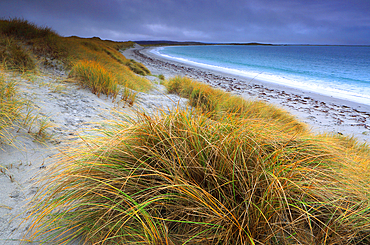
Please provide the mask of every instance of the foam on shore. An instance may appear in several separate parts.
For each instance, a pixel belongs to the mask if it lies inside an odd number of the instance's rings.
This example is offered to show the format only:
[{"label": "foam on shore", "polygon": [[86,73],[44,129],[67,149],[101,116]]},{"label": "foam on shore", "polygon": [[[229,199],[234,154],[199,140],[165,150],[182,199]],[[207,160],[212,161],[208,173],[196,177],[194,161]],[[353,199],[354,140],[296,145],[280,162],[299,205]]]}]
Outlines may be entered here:
[{"label": "foam on shore", "polygon": [[319,81],[315,81],[308,79],[304,79],[301,77],[285,76],[281,76],[273,74],[268,74],[265,72],[256,72],[239,69],[230,68],[198,62],[183,58],[173,56],[161,53],[160,51],[164,49],[164,47],[159,47],[148,50],[150,51],[147,51],[157,56],[162,57],[168,60],[180,62],[184,64],[215,71],[220,72],[231,75],[242,77],[250,81],[258,77],[259,80],[267,82],[285,86],[300,90],[319,94],[321,95],[330,96],[334,98],[351,101],[357,103],[368,105],[370,106],[370,92],[368,96],[366,93],[359,93],[347,86],[345,90],[336,88],[329,83],[319,83]]},{"label": "foam on shore", "polygon": [[263,100],[276,105],[288,111],[294,115],[300,120],[308,124],[313,131],[319,133],[324,133],[343,134],[349,136],[353,136],[363,142],[370,143],[370,105],[360,103],[346,99],[337,98],[331,95],[317,93],[308,90],[277,83],[267,79],[265,81],[261,76],[255,77],[248,77],[199,66],[196,64],[190,64],[158,55],[152,52],[153,48],[145,48],[140,47],[132,49],[126,50],[122,53],[128,58],[133,58],[147,66],[153,74],[162,74],[167,78],[177,76],[187,76],[194,79],[239,95],[249,99]]}]

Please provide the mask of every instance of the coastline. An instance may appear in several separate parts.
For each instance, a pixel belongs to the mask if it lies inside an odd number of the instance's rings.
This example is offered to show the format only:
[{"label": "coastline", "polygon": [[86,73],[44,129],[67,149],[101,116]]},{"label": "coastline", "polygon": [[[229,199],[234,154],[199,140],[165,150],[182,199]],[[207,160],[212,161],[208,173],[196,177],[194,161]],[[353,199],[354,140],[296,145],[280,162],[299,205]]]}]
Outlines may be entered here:
[{"label": "coastline", "polygon": [[348,136],[353,136],[361,142],[370,143],[370,106],[368,105],[323,95],[321,94],[294,88],[258,79],[258,77],[250,78],[226,73],[179,62],[150,52],[154,47],[145,48],[138,45],[133,48],[129,49],[122,52],[125,57],[129,59],[134,59],[142,63],[150,69],[153,75],[163,74],[167,78],[173,77],[178,75],[183,76],[187,76],[191,78],[208,84],[212,86],[241,96],[247,99],[256,99],[265,101],[273,104],[290,112],[300,120],[306,123],[313,132],[320,133],[327,133],[340,134]]},{"label": "coastline", "polygon": [[[116,114],[135,115],[138,110],[156,114],[158,109],[168,109],[182,105],[186,105],[187,100],[172,94],[167,94],[164,86],[159,84],[159,78],[152,76],[146,76],[154,85],[153,89],[147,93],[138,92],[136,102],[132,108],[121,102],[114,102],[106,96],[97,97],[89,90],[68,80],[68,75],[54,68],[49,70],[44,70],[41,74],[32,76],[23,76],[4,72],[5,80],[17,82],[21,96],[32,102],[37,111],[49,125],[45,130],[47,138],[42,140],[23,130],[14,130],[15,145],[2,145],[0,169],[0,186],[3,190],[0,194],[0,244],[14,245],[25,241],[23,236],[30,225],[29,221],[22,220],[28,215],[27,204],[42,186],[37,180],[42,176],[46,176],[65,148],[77,147],[81,136],[93,135],[94,129],[99,128],[108,121],[116,120]],[[286,109],[310,125],[315,130],[325,132],[352,134],[362,142],[370,143],[370,109],[363,105],[340,100],[336,106],[333,101],[327,102],[324,97],[309,95],[303,91],[286,88],[255,79],[251,81],[230,75],[201,68],[189,66],[164,59],[149,53],[150,49],[145,49],[138,47],[122,52],[126,57],[135,59],[145,64],[155,76],[161,74],[168,78],[178,75],[188,76],[194,79],[248,98],[265,100]],[[345,118],[341,124],[335,125],[334,115]],[[79,244],[83,242],[77,238],[71,245]],[[27,244],[40,244],[36,240]]]}]

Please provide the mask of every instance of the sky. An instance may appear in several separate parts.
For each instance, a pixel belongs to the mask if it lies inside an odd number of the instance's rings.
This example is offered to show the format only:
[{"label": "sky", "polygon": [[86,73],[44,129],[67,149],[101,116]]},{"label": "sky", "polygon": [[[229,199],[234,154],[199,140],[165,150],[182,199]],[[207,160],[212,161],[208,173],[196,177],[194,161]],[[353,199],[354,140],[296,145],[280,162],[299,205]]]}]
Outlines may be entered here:
[{"label": "sky", "polygon": [[116,41],[139,40],[155,40],[196,41],[217,43],[244,42],[253,42],[283,44],[333,44],[356,45],[370,45],[370,0],[223,0],[0,0],[0,18],[22,18],[38,25],[50,27],[62,36],[97,37]]}]

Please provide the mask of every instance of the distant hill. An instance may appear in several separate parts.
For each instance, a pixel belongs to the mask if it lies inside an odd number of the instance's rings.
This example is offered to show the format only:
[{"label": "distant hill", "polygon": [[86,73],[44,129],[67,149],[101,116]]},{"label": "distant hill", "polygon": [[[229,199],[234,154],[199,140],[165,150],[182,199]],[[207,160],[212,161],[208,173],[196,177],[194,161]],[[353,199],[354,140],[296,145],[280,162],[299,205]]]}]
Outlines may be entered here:
[{"label": "distant hill", "polygon": [[147,40],[144,40],[140,41],[133,41],[136,43],[142,45],[154,46],[175,45],[266,45],[271,46],[274,44],[265,44],[253,42],[251,43],[208,43],[200,42],[188,41],[184,42],[165,40],[157,40],[153,41]]},{"label": "distant hill", "polygon": [[142,41],[133,41],[141,45],[207,45],[207,43],[195,42],[192,41],[188,42],[168,41],[170,40],[161,40],[153,41],[146,40]]}]

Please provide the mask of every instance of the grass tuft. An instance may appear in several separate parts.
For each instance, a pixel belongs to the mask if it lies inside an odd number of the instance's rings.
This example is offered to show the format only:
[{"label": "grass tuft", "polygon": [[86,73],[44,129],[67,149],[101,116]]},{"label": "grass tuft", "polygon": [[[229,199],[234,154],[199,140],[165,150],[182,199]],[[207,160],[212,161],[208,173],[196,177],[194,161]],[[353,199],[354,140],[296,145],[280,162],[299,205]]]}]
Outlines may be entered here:
[{"label": "grass tuft", "polygon": [[222,90],[213,88],[203,83],[198,82],[186,77],[177,76],[164,83],[169,93],[173,93],[189,99],[189,104],[204,113],[206,113],[213,118],[223,117],[225,115],[233,115],[245,118],[254,118],[257,120],[265,120],[270,121],[271,124],[279,124],[282,130],[289,131],[293,133],[299,133],[307,130],[305,124],[297,120],[289,113],[284,110],[261,101],[248,101],[238,96],[233,95]]},{"label": "grass tuft", "polygon": [[370,149],[347,139],[328,136],[314,136],[304,133],[293,137],[266,122],[227,114],[222,118],[214,120],[197,112],[179,109],[159,116],[149,117],[144,114],[134,123],[116,121],[111,128],[101,131],[103,138],[93,139],[58,163],[45,180],[49,183],[41,191],[29,216],[34,221],[30,231],[32,239],[59,243],[71,241],[76,237],[82,237],[87,241],[99,244],[127,244],[131,243],[154,244],[365,244],[370,242],[369,175]]},{"label": "grass tuft", "polygon": [[124,87],[122,91],[121,97],[121,101],[124,101],[129,107],[133,106],[133,105],[136,100],[137,92],[133,91],[126,87]]},{"label": "grass tuft", "polygon": [[118,51],[134,44],[131,42],[120,42],[104,41],[97,38],[85,39],[87,38],[69,37],[64,39],[69,49],[68,53],[67,68],[71,68],[80,61],[93,61],[97,62],[109,72],[113,75],[118,84],[128,87],[130,89],[138,91],[147,91],[151,89],[152,85],[147,79],[135,75],[133,71],[126,65],[131,62]]},{"label": "grass tuft", "polygon": [[70,77],[78,78],[82,85],[89,87],[92,91],[92,92],[98,96],[102,94],[106,94],[108,96],[112,96],[114,99],[117,95],[119,90],[115,79],[106,69],[96,62],[92,61],[80,61],[73,67],[70,73]]},{"label": "grass tuft", "polygon": [[159,74],[161,75],[158,75],[158,78],[162,81],[166,80],[165,79],[165,76],[163,74]]}]

